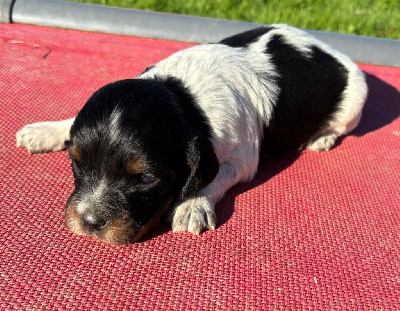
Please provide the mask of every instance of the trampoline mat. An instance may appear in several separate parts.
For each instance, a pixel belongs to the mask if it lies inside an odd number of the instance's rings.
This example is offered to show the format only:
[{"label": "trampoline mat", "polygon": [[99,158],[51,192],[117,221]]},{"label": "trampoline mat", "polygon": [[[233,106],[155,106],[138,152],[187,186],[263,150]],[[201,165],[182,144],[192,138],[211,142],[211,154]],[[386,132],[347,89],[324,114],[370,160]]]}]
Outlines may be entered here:
[{"label": "trampoline mat", "polygon": [[252,182],[239,184],[230,190],[216,208],[218,224],[217,229],[197,236],[187,233],[173,233],[168,226],[161,226],[142,243],[124,246],[112,246],[73,234],[64,226],[63,206],[74,186],[69,161],[65,152],[31,155],[26,150],[15,147],[15,131],[26,123],[71,118],[96,89],[112,81],[134,77],[150,65],[191,44],[12,24],[0,24],[0,305],[0,309],[140,309],[144,310],[179,309],[226,309],[233,310],[262,309],[284,309],[391,310],[400,309],[400,95],[400,69],[360,64],[360,68],[366,72],[370,92],[360,126],[329,152],[315,153],[307,150],[300,155],[293,153],[262,159],[258,173]]}]

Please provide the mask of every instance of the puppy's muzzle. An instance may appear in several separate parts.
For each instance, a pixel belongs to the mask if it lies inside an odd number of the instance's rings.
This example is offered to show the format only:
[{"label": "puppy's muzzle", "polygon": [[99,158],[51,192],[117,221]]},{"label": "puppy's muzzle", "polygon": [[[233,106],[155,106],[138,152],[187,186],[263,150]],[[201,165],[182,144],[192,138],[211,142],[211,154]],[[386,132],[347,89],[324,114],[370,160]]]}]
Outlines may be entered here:
[{"label": "puppy's muzzle", "polygon": [[140,230],[139,225],[132,219],[127,211],[121,209],[114,215],[109,215],[98,212],[94,209],[90,209],[83,212],[79,213],[73,198],[66,203],[65,215],[66,223],[69,229],[76,234],[80,235],[91,236],[99,239],[110,244],[127,244],[135,241],[139,236],[138,234]]}]

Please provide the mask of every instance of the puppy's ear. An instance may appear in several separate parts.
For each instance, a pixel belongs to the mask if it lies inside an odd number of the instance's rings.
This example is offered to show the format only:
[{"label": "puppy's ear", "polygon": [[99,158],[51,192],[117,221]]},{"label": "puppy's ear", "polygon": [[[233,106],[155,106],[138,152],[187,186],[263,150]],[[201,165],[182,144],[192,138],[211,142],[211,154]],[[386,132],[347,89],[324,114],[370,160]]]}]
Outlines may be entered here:
[{"label": "puppy's ear", "polygon": [[219,162],[214,152],[210,140],[200,136],[195,136],[189,143],[187,148],[186,155],[188,165],[190,169],[190,174],[181,192],[180,197],[182,200],[194,195],[198,191],[211,183],[217,174],[219,169]]}]

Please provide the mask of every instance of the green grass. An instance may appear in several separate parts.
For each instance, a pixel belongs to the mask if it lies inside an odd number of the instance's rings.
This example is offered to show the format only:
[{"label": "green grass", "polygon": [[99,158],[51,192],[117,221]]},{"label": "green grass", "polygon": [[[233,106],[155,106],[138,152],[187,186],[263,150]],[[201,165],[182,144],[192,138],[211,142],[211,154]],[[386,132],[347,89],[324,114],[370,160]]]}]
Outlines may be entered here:
[{"label": "green grass", "polygon": [[369,36],[396,39],[400,39],[400,0],[394,0],[275,0],[216,0],[212,1],[202,0],[70,0],[72,1],[146,10],[211,17],[216,18],[269,24],[274,23],[285,23],[302,28]]}]

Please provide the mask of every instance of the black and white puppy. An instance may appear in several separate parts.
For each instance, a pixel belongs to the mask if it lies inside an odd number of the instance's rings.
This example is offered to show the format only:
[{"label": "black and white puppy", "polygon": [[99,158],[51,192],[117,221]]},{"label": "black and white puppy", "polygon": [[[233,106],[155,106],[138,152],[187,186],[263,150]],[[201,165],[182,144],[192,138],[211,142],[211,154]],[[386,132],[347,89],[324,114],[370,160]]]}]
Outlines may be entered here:
[{"label": "black and white puppy", "polygon": [[137,241],[157,223],[161,216],[170,213],[173,231],[188,231],[198,234],[203,230],[216,228],[214,207],[228,189],[239,182],[251,180],[256,172],[261,151],[268,154],[305,149],[320,151],[332,149],[338,137],[352,131],[359,122],[367,91],[364,75],[350,59],[301,30],[284,25],[272,25],[229,37],[216,44],[199,45],[179,52],[148,68],[135,79],[115,82],[98,89],[74,119],[52,122],[43,122],[24,126],[17,134],[17,146],[26,148],[33,153],[62,150],[66,147],[71,157],[75,188],[67,203],[66,220],[68,227],[77,234],[94,236],[109,243],[122,244]]}]

